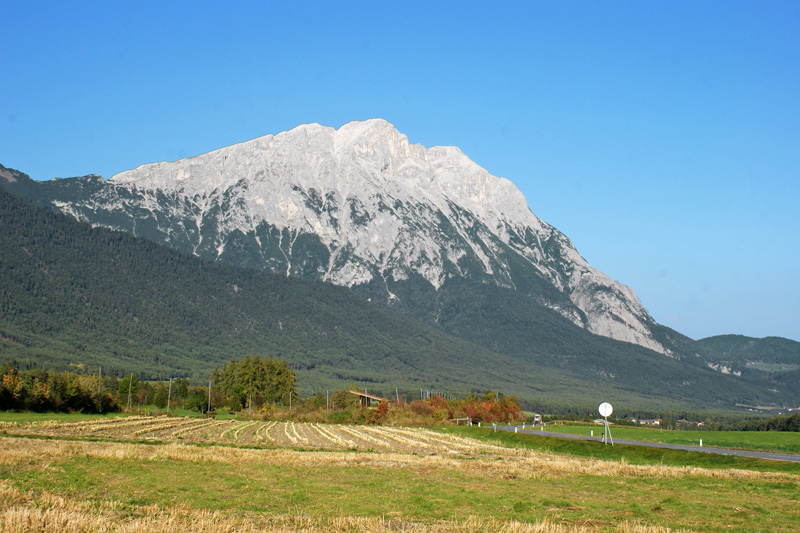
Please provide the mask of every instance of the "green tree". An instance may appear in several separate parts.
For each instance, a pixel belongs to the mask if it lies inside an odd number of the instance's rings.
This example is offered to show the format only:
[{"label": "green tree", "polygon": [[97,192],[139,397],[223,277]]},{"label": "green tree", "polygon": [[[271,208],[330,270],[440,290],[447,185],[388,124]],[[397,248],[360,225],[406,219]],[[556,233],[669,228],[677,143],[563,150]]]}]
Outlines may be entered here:
[{"label": "green tree", "polygon": [[278,360],[266,357],[246,355],[241,361],[237,361],[233,358],[220,369],[216,368],[212,375],[212,381],[215,385],[215,389],[220,395],[224,404],[233,409],[239,409],[245,406],[259,407],[267,403],[288,402],[290,393],[296,398],[296,378],[288,363],[284,360]]},{"label": "green tree", "polygon": [[154,388],[153,404],[157,407],[161,409],[166,408],[168,399],[169,392],[166,384],[162,382],[158,382]]},{"label": "green tree", "polygon": [[131,405],[134,401],[135,395],[140,391],[140,383],[134,374],[129,374],[118,382],[118,390],[121,403],[127,406],[129,398]]},{"label": "green tree", "polygon": [[331,396],[331,401],[333,409],[338,410],[348,410],[358,405],[358,399],[356,395],[350,393],[349,390],[343,389],[335,389]]},{"label": "green tree", "polygon": [[490,390],[486,390],[482,396],[482,401],[486,402],[487,401],[496,401],[498,396],[497,392]]}]

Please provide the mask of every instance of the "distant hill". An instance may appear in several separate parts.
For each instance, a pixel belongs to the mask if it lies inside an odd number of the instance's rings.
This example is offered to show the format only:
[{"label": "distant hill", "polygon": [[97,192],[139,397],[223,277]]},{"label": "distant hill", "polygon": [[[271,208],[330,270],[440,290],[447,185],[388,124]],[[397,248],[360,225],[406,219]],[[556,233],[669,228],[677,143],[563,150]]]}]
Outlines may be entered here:
[{"label": "distant hill", "polygon": [[778,337],[753,338],[741,335],[721,335],[698,340],[699,344],[710,349],[713,356],[713,364],[726,368],[733,372],[740,372],[744,375],[763,376],[772,381],[778,383],[789,382],[800,383],[800,342]]},{"label": "distant hill", "polygon": [[[462,312],[439,317],[442,322],[483,346],[467,342],[359,298],[347,289],[323,283],[205,261],[123,233],[90,226],[29,204],[0,188],[0,359],[25,367],[33,365],[64,368],[70,365],[103,366],[105,372],[136,372],[147,379],[183,374],[202,381],[213,366],[248,353],[286,358],[298,373],[301,394],[345,385],[351,381],[376,392],[432,390],[457,393],[492,388],[542,402],[594,403],[599,398],[641,408],[728,408],[740,405],[779,405],[796,399],[791,390],[775,387],[777,392],[755,381],[711,371],[701,362],[676,360],[632,344],[593,335],[578,326],[565,326],[557,312],[525,313],[525,302],[512,290],[499,301],[491,291],[484,299],[473,287],[460,292],[457,279],[443,294],[449,306]],[[547,349],[523,352],[520,337]],[[5,169],[18,180],[29,180],[26,175]],[[492,328],[492,348],[486,349],[486,337]]]}]

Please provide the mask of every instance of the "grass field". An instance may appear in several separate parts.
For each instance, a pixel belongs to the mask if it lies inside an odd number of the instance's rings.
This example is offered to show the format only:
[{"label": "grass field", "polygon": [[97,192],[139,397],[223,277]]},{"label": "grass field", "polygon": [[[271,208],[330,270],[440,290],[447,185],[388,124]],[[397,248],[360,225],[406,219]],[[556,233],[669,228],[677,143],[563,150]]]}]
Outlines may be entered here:
[{"label": "grass field", "polygon": [[[654,428],[619,426],[610,426],[612,439],[635,440],[697,446],[701,438],[704,446],[800,454],[800,433],[790,432],[727,431],[705,431],[665,430]],[[602,435],[603,429],[602,425],[564,423],[564,424],[547,424],[543,430],[547,431],[589,436],[592,430],[596,436]]]},{"label": "grass field", "polygon": [[0,411],[0,423],[9,423],[20,424],[43,421],[61,421],[70,422],[114,418],[126,415],[122,413],[113,413],[102,415],[87,415],[79,413],[46,413],[18,412]]},{"label": "grass field", "polygon": [[0,430],[0,529],[4,531],[481,531],[720,531],[794,531],[800,527],[800,466],[791,464],[779,467],[767,462],[722,457],[698,467],[694,462],[699,454],[667,455],[669,464],[655,456],[589,457],[586,453],[623,453],[595,443],[563,443],[559,453],[537,448],[544,441],[563,441],[452,426],[436,432],[423,429],[241,421],[205,421],[197,419],[134,417],[126,419],[38,421],[26,424],[5,424]]}]

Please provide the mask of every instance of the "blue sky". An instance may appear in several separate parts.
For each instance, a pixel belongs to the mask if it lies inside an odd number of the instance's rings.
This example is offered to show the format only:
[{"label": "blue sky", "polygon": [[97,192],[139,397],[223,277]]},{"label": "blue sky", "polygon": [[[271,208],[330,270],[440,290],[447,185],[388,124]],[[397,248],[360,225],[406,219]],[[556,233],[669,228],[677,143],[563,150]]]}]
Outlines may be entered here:
[{"label": "blue sky", "polygon": [[382,116],[411,139],[426,146],[455,145],[493,174],[507,177],[521,188],[535,214],[565,233],[592,265],[633,288],[656,320],[694,338],[727,333],[800,339],[800,9],[798,2],[535,2],[177,2],[54,2],[3,0],[0,4],[0,70],[0,163],[42,179],[97,173],[105,177],[147,162],[179,159],[312,121],[336,127],[350,121]]}]

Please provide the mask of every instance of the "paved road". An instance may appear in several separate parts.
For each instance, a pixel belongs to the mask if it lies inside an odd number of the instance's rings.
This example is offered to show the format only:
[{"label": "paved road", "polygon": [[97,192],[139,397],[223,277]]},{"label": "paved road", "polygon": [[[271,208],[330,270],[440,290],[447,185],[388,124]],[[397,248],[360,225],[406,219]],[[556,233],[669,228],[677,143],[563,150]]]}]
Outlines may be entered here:
[{"label": "paved road", "polygon": [[[800,455],[779,453],[709,447],[704,447],[661,443],[655,442],[635,441],[618,439],[614,439],[612,434],[612,439],[615,444],[621,444],[680,450],[695,452],[710,453],[725,455],[732,455],[765,459],[788,461],[800,463]],[[497,429],[505,431],[515,432],[515,427],[517,432],[522,433],[546,437],[554,437],[601,442],[601,437],[594,437],[528,429],[523,429],[518,426],[497,426]]]}]

